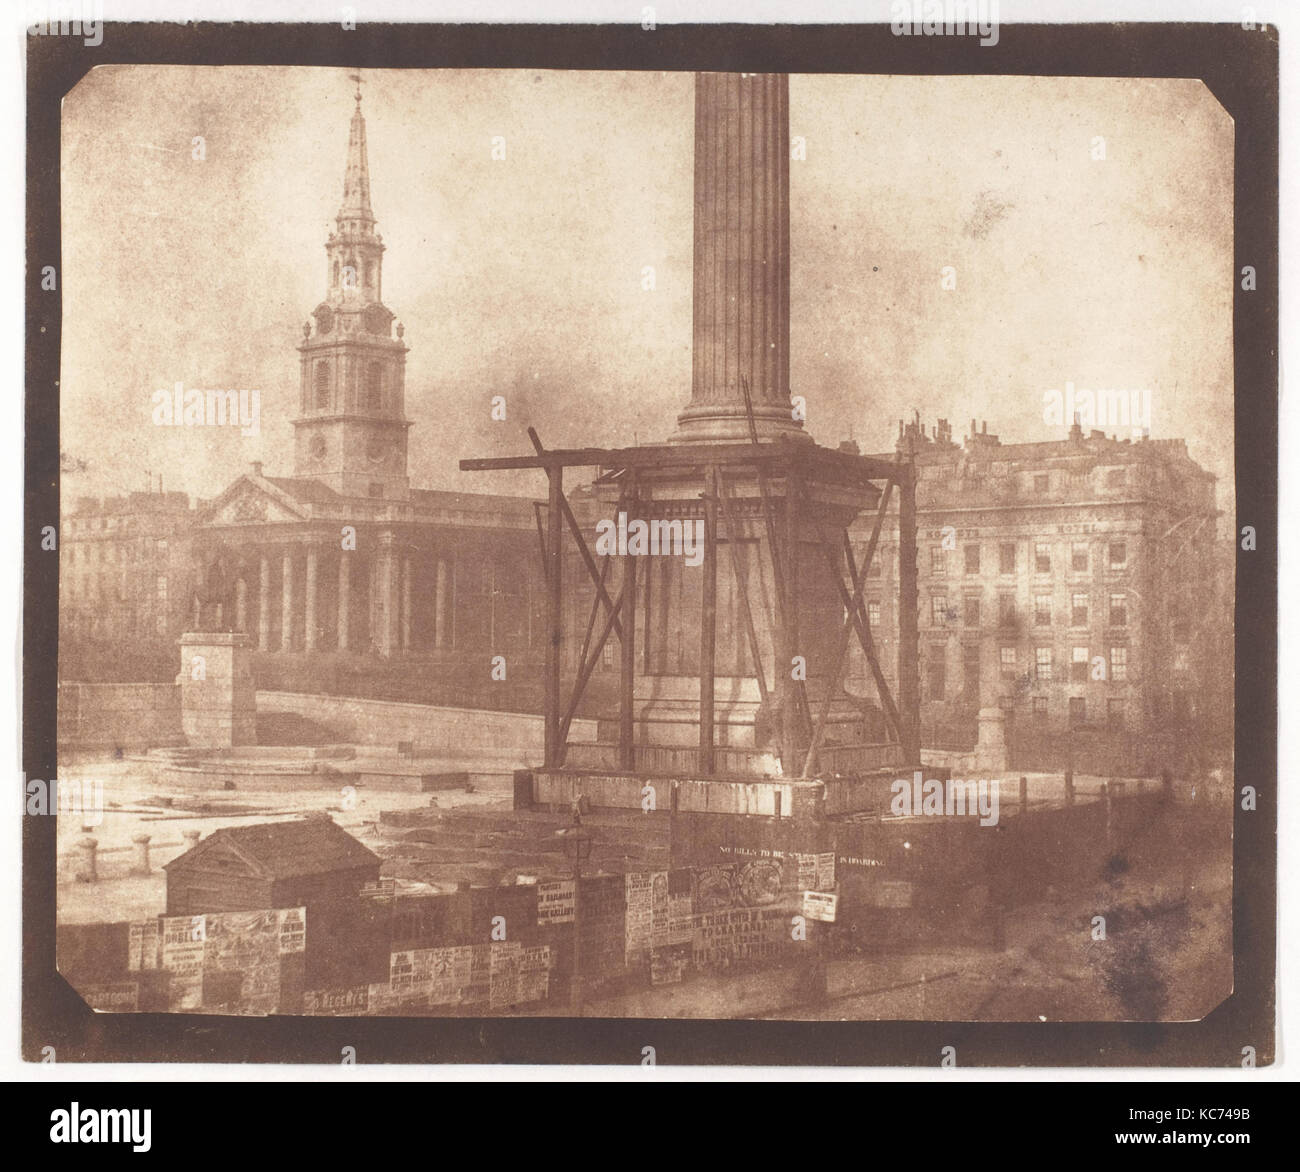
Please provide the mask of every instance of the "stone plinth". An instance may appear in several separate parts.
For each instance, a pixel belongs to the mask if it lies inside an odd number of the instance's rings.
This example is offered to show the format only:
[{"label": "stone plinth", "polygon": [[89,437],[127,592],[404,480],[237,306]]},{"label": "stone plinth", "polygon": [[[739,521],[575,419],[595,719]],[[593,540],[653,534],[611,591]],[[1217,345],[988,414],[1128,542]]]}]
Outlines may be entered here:
[{"label": "stone plinth", "polygon": [[1005,727],[1006,713],[999,707],[987,707],[978,710],[978,738],[974,756],[974,767],[982,772],[1001,773],[1009,769]]},{"label": "stone plinth", "polygon": [[181,667],[178,679],[181,689],[182,726],[187,745],[208,748],[225,748],[256,743],[256,711],[254,683],[251,668],[250,640],[245,634],[225,632],[185,633],[180,639]]}]

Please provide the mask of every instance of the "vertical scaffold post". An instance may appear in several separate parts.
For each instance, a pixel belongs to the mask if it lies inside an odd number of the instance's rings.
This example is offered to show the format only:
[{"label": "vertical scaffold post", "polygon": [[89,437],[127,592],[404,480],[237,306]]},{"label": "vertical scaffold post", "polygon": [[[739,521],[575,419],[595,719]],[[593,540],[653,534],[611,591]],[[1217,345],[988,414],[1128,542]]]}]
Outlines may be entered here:
[{"label": "vertical scaffold post", "polygon": [[[621,635],[619,747],[619,768],[629,771],[635,770],[634,706],[635,653],[636,649],[637,565],[636,556],[626,555],[622,558],[623,576],[623,611],[621,621]],[[636,508],[635,481],[628,485],[629,512]]]},{"label": "vertical scaffold post", "polygon": [[717,468],[712,468],[708,477],[704,501],[704,536],[700,656],[700,697],[699,770],[705,776],[713,775],[715,768],[714,733],[715,700],[714,691],[716,639],[717,509],[719,482]]},{"label": "vertical scaffold post", "polygon": [[920,760],[920,695],[916,510],[916,488],[915,465],[910,460],[901,466],[898,474],[899,502],[899,627],[898,672],[902,746],[906,763],[914,763]]},{"label": "vertical scaffold post", "polygon": [[561,505],[563,469],[558,463],[547,468],[549,490],[546,545],[548,606],[548,637],[546,647],[544,713],[544,760],[548,768],[558,767],[563,755],[560,739],[560,679],[563,636],[563,565],[562,542],[563,522]]}]

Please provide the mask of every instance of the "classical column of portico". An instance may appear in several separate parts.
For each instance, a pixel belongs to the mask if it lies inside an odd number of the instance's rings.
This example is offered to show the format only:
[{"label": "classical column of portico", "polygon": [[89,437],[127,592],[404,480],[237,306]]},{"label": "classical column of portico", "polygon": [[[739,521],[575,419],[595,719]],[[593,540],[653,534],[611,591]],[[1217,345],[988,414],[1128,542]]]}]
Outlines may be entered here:
[{"label": "classical column of portico", "polygon": [[411,642],[412,590],[412,564],[410,556],[406,556],[401,559],[401,607],[400,646],[402,651],[409,651]]},{"label": "classical column of portico", "polygon": [[351,551],[341,550],[339,557],[338,580],[338,613],[337,646],[340,651],[347,651],[349,642],[350,594],[352,558]]},{"label": "classical column of portico", "polygon": [[292,650],[293,611],[292,606],[293,557],[292,550],[285,550],[282,562],[282,589],[281,593],[282,615],[281,650],[287,652]]},{"label": "classical column of portico", "polygon": [[448,599],[449,567],[447,560],[443,558],[438,558],[436,572],[435,611],[435,645],[437,649],[444,649],[450,646],[450,637]]},{"label": "classical column of portico", "polygon": [[395,539],[391,532],[380,535],[375,581],[376,593],[376,615],[378,632],[375,640],[378,652],[382,656],[387,657],[393,654],[396,641],[396,616],[397,560],[394,547]]},{"label": "classical column of portico", "polygon": [[260,557],[259,574],[258,621],[258,649],[264,651],[270,650],[270,559],[264,552]]},{"label": "classical column of portico", "polygon": [[236,583],[235,616],[235,630],[239,632],[245,632],[247,628],[247,582],[242,572]]},{"label": "classical column of portico", "polygon": [[316,617],[317,611],[317,550],[310,546],[306,551],[305,592],[304,608],[305,614],[304,650],[310,653],[316,649],[317,635]]}]

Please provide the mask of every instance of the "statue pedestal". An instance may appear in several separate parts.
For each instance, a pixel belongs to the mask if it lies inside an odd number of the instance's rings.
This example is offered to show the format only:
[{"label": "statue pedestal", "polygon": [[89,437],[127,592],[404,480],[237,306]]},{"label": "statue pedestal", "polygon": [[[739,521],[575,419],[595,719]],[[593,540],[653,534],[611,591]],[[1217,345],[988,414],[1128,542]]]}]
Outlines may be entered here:
[{"label": "statue pedestal", "polygon": [[223,748],[256,743],[256,705],[248,635],[228,632],[184,633],[179,642],[181,650],[181,669],[178,678],[181,688],[182,727],[187,743],[194,747]]},{"label": "statue pedestal", "polygon": [[978,739],[974,754],[974,767],[981,771],[996,773],[1005,772],[1009,769],[1005,728],[1006,714],[1000,707],[985,707],[978,711]]}]

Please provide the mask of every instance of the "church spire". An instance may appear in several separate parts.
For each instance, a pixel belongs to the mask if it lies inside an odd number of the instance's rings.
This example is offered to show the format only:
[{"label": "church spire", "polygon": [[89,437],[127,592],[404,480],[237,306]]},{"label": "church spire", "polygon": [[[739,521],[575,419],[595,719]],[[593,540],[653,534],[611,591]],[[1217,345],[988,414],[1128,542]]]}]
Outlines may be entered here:
[{"label": "church spire", "polygon": [[393,500],[407,498],[407,431],[411,424],[404,414],[406,344],[402,328],[382,299],[382,263],[385,247],[371,209],[365,123],[361,108],[360,78],[352,75],[357,87],[349,137],[343,200],[335,228],[326,239],[327,293],[313,312],[298,348],[301,358],[300,406],[295,425],[295,476],[319,480],[344,497]]},{"label": "church spire", "polygon": [[351,120],[345,176],[343,199],[337,218],[341,228],[346,223],[356,224],[364,230],[372,226],[375,221],[370,202],[370,185],[368,167],[365,120],[361,110],[360,75],[350,75],[357,85],[355,96],[356,106]]}]

